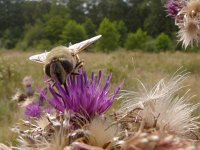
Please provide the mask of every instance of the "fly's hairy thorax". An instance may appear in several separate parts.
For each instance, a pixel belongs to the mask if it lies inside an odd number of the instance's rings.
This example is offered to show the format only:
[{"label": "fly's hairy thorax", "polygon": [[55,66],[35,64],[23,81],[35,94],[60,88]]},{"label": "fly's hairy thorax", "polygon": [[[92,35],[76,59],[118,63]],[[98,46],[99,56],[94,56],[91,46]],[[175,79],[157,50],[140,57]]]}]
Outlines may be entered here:
[{"label": "fly's hairy thorax", "polygon": [[45,64],[48,64],[54,61],[64,60],[68,60],[70,62],[74,65],[76,64],[76,59],[73,55],[71,51],[72,50],[70,50],[66,47],[62,46],[58,46],[60,47],[57,47],[51,50],[49,54],[47,55],[46,59]]}]

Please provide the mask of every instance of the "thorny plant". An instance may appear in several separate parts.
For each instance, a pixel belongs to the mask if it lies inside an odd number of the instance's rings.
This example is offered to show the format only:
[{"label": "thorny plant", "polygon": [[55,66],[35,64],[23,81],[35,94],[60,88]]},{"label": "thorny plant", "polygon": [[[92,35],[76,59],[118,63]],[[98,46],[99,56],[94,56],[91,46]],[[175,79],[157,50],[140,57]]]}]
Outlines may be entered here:
[{"label": "thorny plant", "polygon": [[[101,150],[105,149],[109,150],[118,149],[127,150],[127,149],[150,150],[163,150],[170,149],[174,150],[179,149],[200,149],[198,140],[199,140],[197,132],[199,128],[198,118],[192,115],[199,105],[193,105],[189,102],[192,97],[188,91],[180,97],[178,93],[181,89],[186,88],[183,83],[188,77],[188,73],[182,71],[178,71],[169,79],[161,79],[153,88],[149,90],[142,84],[142,88],[138,92],[128,91],[121,91],[120,96],[122,103],[119,108],[114,111],[111,115],[103,111],[99,111],[107,102],[111,107],[110,99],[112,103],[119,89],[108,97],[109,90],[105,88],[110,82],[110,77],[109,75],[105,85],[99,84],[102,74],[100,71],[97,77],[93,73],[91,79],[87,78],[85,73],[79,76],[68,79],[68,84],[64,85],[57,85],[60,83],[55,83],[55,85],[48,84],[51,96],[43,95],[50,104],[54,106],[55,110],[53,113],[44,113],[38,117],[32,117],[28,120],[24,120],[14,128],[12,130],[18,133],[18,145],[14,147],[8,147],[2,144],[0,146],[1,149],[6,150],[15,149],[34,150],[55,150],[53,149],[64,150],[68,149],[75,150],[79,149],[96,150]],[[81,105],[80,109],[72,109]],[[67,108],[63,103],[69,104]],[[77,103],[71,103],[74,99]],[[57,106],[58,101],[61,106]],[[105,108],[109,108],[107,104]],[[52,100],[57,102],[52,103]],[[66,92],[73,92],[70,94]],[[96,109],[89,107],[95,107]]]}]

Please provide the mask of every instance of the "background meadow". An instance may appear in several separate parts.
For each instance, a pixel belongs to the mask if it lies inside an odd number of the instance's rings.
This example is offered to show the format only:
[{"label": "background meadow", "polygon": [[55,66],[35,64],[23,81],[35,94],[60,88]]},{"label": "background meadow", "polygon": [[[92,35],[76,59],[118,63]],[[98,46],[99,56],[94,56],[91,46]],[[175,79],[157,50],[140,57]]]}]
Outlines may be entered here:
[{"label": "background meadow", "polygon": [[[79,55],[84,60],[85,64],[85,69],[89,75],[92,71],[96,73],[100,70],[102,70],[107,74],[112,72],[113,76],[112,79],[112,83],[120,84],[123,79],[125,81],[122,90],[133,90],[137,91],[140,86],[139,80],[143,82],[146,86],[150,88],[157,82],[162,78],[166,78],[172,76],[181,66],[189,72],[190,72],[189,78],[186,80],[184,85],[188,85],[191,90],[191,95],[197,95],[191,100],[195,103],[198,103],[200,98],[199,92],[200,82],[200,54],[196,53],[171,52],[155,53],[133,52],[127,51],[120,49],[117,51],[109,54],[103,53],[92,53],[84,52]],[[15,135],[10,131],[10,127],[14,126],[16,122],[18,122],[20,118],[21,114],[18,110],[17,103],[10,100],[15,93],[18,88],[23,89],[22,82],[23,77],[27,75],[32,75],[34,82],[34,87],[38,88],[42,88],[44,81],[43,69],[42,65],[29,61],[28,57],[36,53],[33,52],[5,51],[3,49],[0,53],[0,121],[0,142],[15,141]],[[200,108],[196,114],[200,113]]]}]

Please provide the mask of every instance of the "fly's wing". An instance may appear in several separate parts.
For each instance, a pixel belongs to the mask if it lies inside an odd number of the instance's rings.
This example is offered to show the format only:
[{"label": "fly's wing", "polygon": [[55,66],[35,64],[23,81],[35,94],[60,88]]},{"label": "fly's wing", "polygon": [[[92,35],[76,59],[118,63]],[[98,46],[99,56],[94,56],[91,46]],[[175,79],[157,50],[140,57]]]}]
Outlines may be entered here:
[{"label": "fly's wing", "polygon": [[[97,35],[99,36],[96,36],[87,40],[81,42],[70,46],[67,48],[71,49],[74,54],[77,54],[78,53],[93,43],[100,38],[101,38],[101,35]],[[31,56],[30,58],[29,56],[29,60],[34,61],[40,63],[44,63],[46,59],[46,57],[49,53],[50,52],[46,52],[44,53],[43,53]]]},{"label": "fly's wing", "polygon": [[49,53],[50,52],[46,52],[44,53],[43,53],[31,56],[30,58],[29,56],[29,60],[34,61],[40,63],[44,63],[46,59],[46,57]]},{"label": "fly's wing", "polygon": [[97,35],[99,36],[96,36],[87,40],[83,41],[79,43],[77,43],[68,47],[70,49],[76,54],[83,50],[87,47],[91,45],[93,43],[100,38],[101,38],[102,35]]}]

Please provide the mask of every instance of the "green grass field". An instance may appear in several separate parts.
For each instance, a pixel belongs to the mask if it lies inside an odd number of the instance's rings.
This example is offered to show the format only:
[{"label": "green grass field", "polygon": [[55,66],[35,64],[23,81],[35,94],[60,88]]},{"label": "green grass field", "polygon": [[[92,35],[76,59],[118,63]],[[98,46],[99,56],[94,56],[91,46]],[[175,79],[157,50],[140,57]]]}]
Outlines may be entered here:
[{"label": "green grass field", "polygon": [[[196,95],[193,100],[194,104],[198,102],[200,98],[199,88],[200,88],[200,53],[182,53],[178,52],[172,53],[157,53],[127,52],[122,50],[110,54],[100,53],[82,53],[79,57],[85,61],[84,67],[89,75],[93,70],[96,74],[99,70],[103,70],[105,75],[112,71],[113,76],[112,83],[120,84],[123,79],[125,81],[122,89],[127,90],[137,90],[139,85],[138,79],[144,83],[147,87],[151,87],[153,85],[158,81],[163,78],[169,77],[181,67],[191,73],[190,74],[189,78],[186,80],[185,85],[190,85],[189,87],[191,90],[191,94]],[[38,52],[27,52],[5,51],[1,51],[0,54],[0,142],[8,143],[14,139],[15,139],[15,135],[10,131],[10,127],[14,126],[14,124],[18,121],[19,115],[16,103],[11,102],[11,98],[15,93],[18,88],[23,88],[21,83],[24,76],[29,75],[33,76],[34,82],[34,87],[42,87],[44,83],[43,82],[43,69],[42,65],[29,61],[28,57]]]}]

